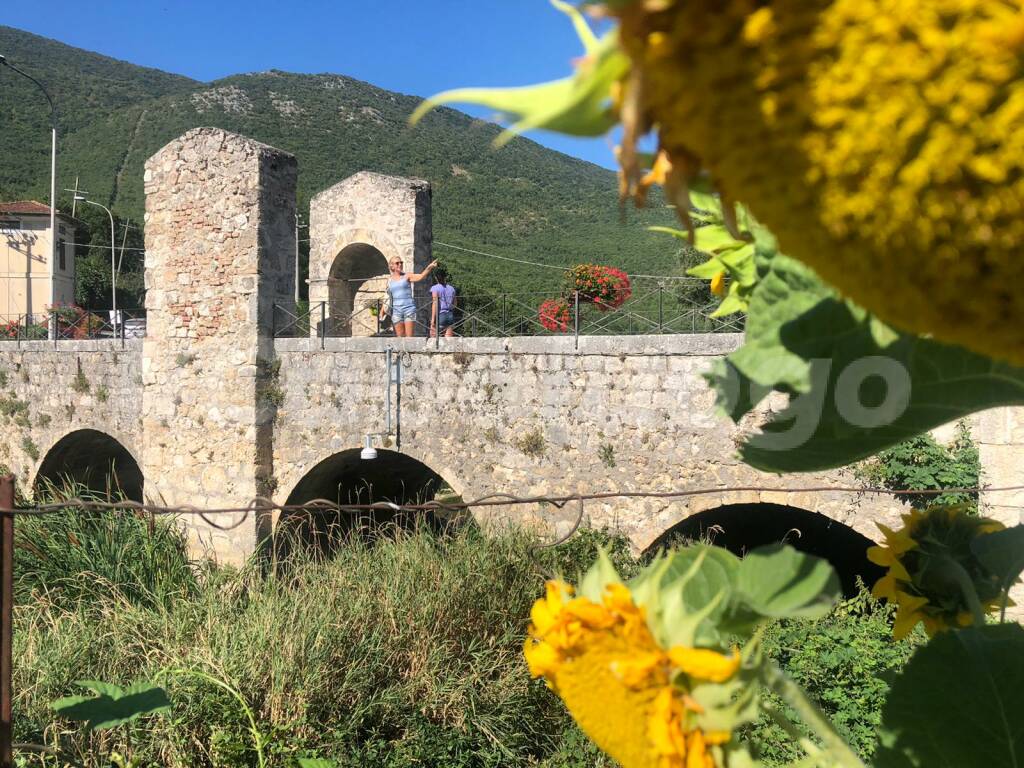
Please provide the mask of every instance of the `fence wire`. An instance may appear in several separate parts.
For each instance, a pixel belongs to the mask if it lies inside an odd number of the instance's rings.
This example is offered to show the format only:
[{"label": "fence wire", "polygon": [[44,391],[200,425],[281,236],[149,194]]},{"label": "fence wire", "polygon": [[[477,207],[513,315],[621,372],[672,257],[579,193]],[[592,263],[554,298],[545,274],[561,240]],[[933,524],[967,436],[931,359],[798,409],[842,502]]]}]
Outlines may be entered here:
[{"label": "fence wire", "polygon": [[[293,513],[308,513],[425,512],[456,513],[476,508],[544,504],[560,509],[571,503],[598,502],[616,499],[652,499],[673,500],[705,495],[744,492],[792,494],[810,493],[884,494],[893,496],[996,493],[1024,490],[1023,484],[1011,486],[989,486],[894,490],[889,488],[830,485],[776,487],[759,485],[717,486],[659,491],[614,491],[552,495],[522,496],[500,493],[492,493],[467,501],[431,501],[401,504],[385,501],[366,503],[340,503],[320,498],[297,504],[278,504],[265,497],[255,497],[244,506],[216,508],[201,508],[190,505],[168,506],[128,501],[106,502],[74,497],[35,506],[16,506],[12,509],[0,507],[0,512],[17,516],[50,515],[73,510],[90,511],[129,511],[152,515],[196,515],[218,530],[231,530],[244,524],[250,515],[272,512]],[[221,515],[243,515],[238,519],[225,524],[215,521],[212,517]]]}]

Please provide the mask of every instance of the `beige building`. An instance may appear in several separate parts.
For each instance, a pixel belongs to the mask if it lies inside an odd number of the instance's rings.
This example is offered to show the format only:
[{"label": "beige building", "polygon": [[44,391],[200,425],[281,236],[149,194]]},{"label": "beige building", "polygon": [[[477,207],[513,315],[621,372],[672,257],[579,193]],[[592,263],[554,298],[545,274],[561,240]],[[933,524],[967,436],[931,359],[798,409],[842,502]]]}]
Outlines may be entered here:
[{"label": "beige building", "polygon": [[49,263],[52,239],[49,206],[33,201],[0,203],[0,322],[7,323],[20,316],[31,315],[39,321],[46,317],[46,308],[52,304],[74,304],[75,266],[74,219],[59,212],[56,216],[57,238],[57,251],[53,274],[55,290],[51,299]]}]

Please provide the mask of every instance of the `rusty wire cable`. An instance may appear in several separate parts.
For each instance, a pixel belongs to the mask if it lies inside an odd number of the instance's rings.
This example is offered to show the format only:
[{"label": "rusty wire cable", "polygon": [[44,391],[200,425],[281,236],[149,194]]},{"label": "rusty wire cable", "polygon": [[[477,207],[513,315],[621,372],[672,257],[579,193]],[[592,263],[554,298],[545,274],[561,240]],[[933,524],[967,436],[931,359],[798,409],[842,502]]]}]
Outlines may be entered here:
[{"label": "rusty wire cable", "polygon": [[[453,502],[432,501],[409,504],[398,504],[386,501],[367,503],[338,503],[320,497],[301,504],[276,504],[271,499],[257,496],[244,506],[204,509],[192,505],[164,506],[130,501],[104,502],[74,497],[36,506],[18,507],[12,510],[17,515],[46,515],[74,509],[93,511],[132,511],[153,515],[196,515],[212,527],[221,530],[231,530],[240,526],[253,514],[265,514],[271,512],[299,513],[432,512],[462,512],[470,509],[545,503],[560,509],[575,501],[580,505],[580,515],[566,539],[577,530],[582,522],[584,502],[618,499],[680,499],[705,495],[742,492],[759,492],[788,494],[815,493],[885,494],[899,496],[915,495],[936,496],[949,493],[969,494],[1010,492],[1024,490],[1024,485],[993,487],[989,486],[895,490],[886,488],[831,485],[784,487],[743,485],[739,486],[720,486],[660,491],[612,491],[566,495],[528,496],[523,497],[502,493],[488,494],[472,500]],[[240,519],[227,524],[218,523],[211,517],[228,514],[242,515]]]}]

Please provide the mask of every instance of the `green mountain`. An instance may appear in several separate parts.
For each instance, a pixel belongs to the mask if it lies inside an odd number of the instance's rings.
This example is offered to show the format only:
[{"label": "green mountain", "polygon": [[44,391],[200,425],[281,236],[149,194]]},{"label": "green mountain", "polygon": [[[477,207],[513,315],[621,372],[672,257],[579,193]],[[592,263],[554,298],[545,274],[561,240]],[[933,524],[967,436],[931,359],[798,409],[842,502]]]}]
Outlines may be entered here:
[{"label": "green mountain", "polygon": [[[117,215],[141,223],[143,207],[143,163],[169,140],[196,126],[218,126],[295,153],[299,161],[299,209],[307,214],[309,197],[360,169],[428,179],[433,185],[435,240],[557,267],[588,261],[618,266],[631,273],[678,274],[681,268],[680,247],[670,238],[645,231],[649,224],[672,224],[675,215],[663,206],[640,212],[619,209],[615,173],[519,138],[498,151],[490,145],[500,128],[451,109],[437,110],[412,129],[406,119],[421,99],[385,90],[336,74],[303,75],[275,71],[234,76],[207,84],[118,61],[0,26],[0,51],[52,88],[61,113],[60,186],[70,187],[76,177],[95,199],[110,204]],[[0,74],[0,199],[45,198],[48,184],[48,113],[43,99],[30,83],[10,72]],[[558,287],[561,272],[476,256],[436,246],[436,255],[448,265],[464,293],[551,291]],[[109,228],[89,210],[78,210],[92,225],[93,245],[109,244]],[[102,270],[94,269],[96,284],[87,300],[101,304]],[[97,248],[85,259],[107,258]],[[139,231],[132,231],[129,243],[141,243]]]}]

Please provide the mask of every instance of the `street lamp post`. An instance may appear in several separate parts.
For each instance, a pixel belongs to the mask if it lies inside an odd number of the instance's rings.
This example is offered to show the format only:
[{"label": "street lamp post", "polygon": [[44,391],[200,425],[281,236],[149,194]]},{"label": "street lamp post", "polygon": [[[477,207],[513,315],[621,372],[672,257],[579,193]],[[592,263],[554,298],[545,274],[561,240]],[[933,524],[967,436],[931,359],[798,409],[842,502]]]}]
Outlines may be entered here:
[{"label": "street lamp post", "polygon": [[117,334],[117,329],[119,320],[117,312],[116,291],[116,277],[115,240],[116,236],[114,219],[111,211],[105,206],[87,199],[84,195],[79,194],[75,194],[74,199],[81,202],[99,207],[106,211],[110,220],[111,230],[110,246],[111,262],[112,290],[112,322],[114,329],[115,337]]},{"label": "street lamp post", "polygon": [[[55,275],[55,266],[58,240],[55,221],[56,207],[56,168],[57,146],[57,115],[54,102],[45,88],[40,82],[30,75],[8,62],[5,56],[0,55],[0,67],[5,66],[31,81],[42,91],[48,102],[51,114],[51,159],[50,192],[50,222],[51,244],[48,272],[50,287],[50,306],[54,307],[57,303]],[[49,323],[51,337],[55,337],[56,331],[56,323]],[[32,308],[28,306],[28,312],[32,313]]]}]

